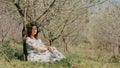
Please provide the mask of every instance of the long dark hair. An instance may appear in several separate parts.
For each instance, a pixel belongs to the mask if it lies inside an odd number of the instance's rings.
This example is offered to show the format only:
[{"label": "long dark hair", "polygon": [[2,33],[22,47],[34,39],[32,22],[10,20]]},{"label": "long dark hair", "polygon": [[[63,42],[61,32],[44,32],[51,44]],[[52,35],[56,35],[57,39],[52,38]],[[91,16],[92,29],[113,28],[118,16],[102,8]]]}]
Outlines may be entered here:
[{"label": "long dark hair", "polygon": [[36,22],[32,22],[28,24],[27,25],[27,35],[29,38],[32,32],[32,27],[35,26],[37,27],[37,32],[35,36],[34,36],[37,40],[38,38],[39,28],[39,24]]}]

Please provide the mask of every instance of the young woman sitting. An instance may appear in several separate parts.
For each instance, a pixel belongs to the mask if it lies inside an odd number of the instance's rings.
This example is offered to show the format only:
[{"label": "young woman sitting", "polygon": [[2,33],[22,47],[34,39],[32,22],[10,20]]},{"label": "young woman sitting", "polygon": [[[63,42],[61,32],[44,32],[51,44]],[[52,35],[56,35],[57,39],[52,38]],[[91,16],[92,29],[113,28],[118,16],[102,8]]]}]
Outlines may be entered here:
[{"label": "young woman sitting", "polygon": [[49,46],[45,46],[43,42],[42,43],[41,39],[38,38],[38,31],[39,33],[38,29],[38,25],[37,27],[36,23],[30,23],[27,27],[27,31],[26,46],[28,55],[27,56],[28,61],[32,61],[45,62],[55,61],[58,60],[58,61],[64,58],[66,57],[54,47]]}]

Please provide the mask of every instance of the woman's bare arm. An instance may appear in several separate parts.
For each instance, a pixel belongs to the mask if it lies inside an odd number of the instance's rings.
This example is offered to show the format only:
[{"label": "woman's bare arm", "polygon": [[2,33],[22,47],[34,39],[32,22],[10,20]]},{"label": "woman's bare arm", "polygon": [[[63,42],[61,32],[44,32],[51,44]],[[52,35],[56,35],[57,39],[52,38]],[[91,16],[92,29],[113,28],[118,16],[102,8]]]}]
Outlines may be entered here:
[{"label": "woman's bare arm", "polygon": [[34,46],[33,48],[38,51],[44,51],[48,50],[48,48],[44,46],[40,47],[38,46]]},{"label": "woman's bare arm", "polygon": [[38,51],[46,51],[47,50],[52,51],[57,48],[49,46],[47,46],[43,45],[45,46],[40,47],[38,46],[34,46],[33,48]]}]

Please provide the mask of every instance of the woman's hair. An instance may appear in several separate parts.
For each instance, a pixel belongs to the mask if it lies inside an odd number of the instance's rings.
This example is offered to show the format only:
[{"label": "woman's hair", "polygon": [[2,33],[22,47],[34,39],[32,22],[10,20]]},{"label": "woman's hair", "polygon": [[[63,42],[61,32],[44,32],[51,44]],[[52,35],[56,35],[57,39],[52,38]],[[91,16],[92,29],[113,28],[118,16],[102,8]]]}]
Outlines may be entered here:
[{"label": "woman's hair", "polygon": [[28,24],[27,25],[27,35],[29,38],[32,32],[32,27],[35,26],[37,27],[37,32],[35,36],[34,36],[37,40],[39,31],[39,26],[37,22],[32,22]]}]

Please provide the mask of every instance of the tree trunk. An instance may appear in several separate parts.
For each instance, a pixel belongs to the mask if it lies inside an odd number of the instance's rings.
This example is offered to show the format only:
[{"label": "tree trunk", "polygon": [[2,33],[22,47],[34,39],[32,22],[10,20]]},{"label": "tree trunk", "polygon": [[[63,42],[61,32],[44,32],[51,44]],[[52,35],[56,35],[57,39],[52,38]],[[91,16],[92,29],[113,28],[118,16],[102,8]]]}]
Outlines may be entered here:
[{"label": "tree trunk", "polygon": [[26,14],[27,16],[27,8],[25,8],[25,10],[23,19],[23,21],[24,19],[23,24],[22,36],[23,42],[23,58],[26,62],[27,60],[27,55],[26,42],[27,30],[26,28],[27,18]]},{"label": "tree trunk", "polygon": [[26,27],[23,27],[22,34],[23,46],[23,58],[26,62],[27,60],[27,55],[26,42]]},{"label": "tree trunk", "polygon": [[115,55],[119,55],[120,53],[120,46],[113,44],[113,54]]}]

